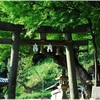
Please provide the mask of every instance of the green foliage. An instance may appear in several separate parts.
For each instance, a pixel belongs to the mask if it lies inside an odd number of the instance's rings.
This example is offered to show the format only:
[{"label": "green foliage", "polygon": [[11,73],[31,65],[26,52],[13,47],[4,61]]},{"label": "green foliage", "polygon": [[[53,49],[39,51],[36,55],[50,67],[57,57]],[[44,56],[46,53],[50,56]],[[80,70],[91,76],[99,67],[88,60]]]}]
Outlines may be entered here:
[{"label": "green foliage", "polygon": [[10,52],[11,48],[10,45],[6,45],[2,44],[4,45],[0,45],[0,72],[2,72],[6,67],[4,60],[6,59],[6,57],[10,56]]},{"label": "green foliage", "polygon": [[[99,44],[100,36],[100,22],[100,14],[99,16],[100,9],[100,5],[98,2],[82,1],[51,1],[48,0],[44,1],[0,1],[0,21],[13,23],[16,24],[21,24],[25,25],[25,29],[28,31],[25,33],[21,33],[21,39],[39,39],[39,35],[36,35],[34,31],[40,27],[41,26],[51,26],[55,29],[62,31],[65,29],[70,31],[70,27],[73,28],[78,25],[84,24],[88,23],[88,19],[91,19],[92,25],[93,30],[96,41],[95,40],[98,50],[98,55],[99,57],[100,42]],[[18,71],[17,88],[17,93],[16,91],[17,98],[21,98],[25,99],[30,98],[37,98],[41,96],[41,84],[42,78],[45,82],[45,84],[47,87],[49,86],[55,82],[54,78],[57,77],[59,72],[55,63],[53,63],[53,60],[49,59],[45,60],[42,64],[40,63],[39,62],[37,66],[33,66],[31,61],[32,57],[31,55],[34,55],[32,51],[32,46],[28,45],[29,46],[20,46],[20,52],[24,57],[21,59],[23,63],[20,62]],[[79,59],[82,64],[84,64],[84,57],[86,57],[86,65],[89,66],[93,60],[92,56],[94,51],[92,41],[89,41],[88,48],[88,53],[86,54],[84,53],[80,54],[80,55]],[[10,55],[10,51],[11,47],[10,45],[1,45],[0,43],[0,69],[2,70],[5,65],[4,65],[3,61],[6,57]],[[72,36],[73,40],[87,40],[87,39],[91,40],[92,38],[89,30],[88,32],[80,34],[76,34]],[[47,38],[51,40],[61,40],[65,39],[65,36],[60,34],[55,35],[53,34],[48,34]],[[6,32],[0,31],[0,38],[11,38],[12,34],[10,32]],[[39,89],[40,90],[35,89],[36,85]],[[86,47],[82,47],[83,49]],[[44,94],[47,95],[47,93]]]},{"label": "green foliage", "polygon": [[[1,12],[2,18],[1,16],[1,21],[12,22],[10,23],[20,24],[24,24],[26,29],[27,29],[27,34],[25,34],[30,36],[28,37],[32,37],[34,30],[35,30],[39,27],[43,25],[50,26],[51,26],[57,29],[63,31],[66,27],[66,30],[70,28],[68,27],[74,27],[80,24],[86,23],[89,21],[86,19],[90,18],[92,20],[93,26],[94,31],[97,31],[99,28],[99,21],[100,17],[99,14],[100,7],[99,9],[99,5],[98,1],[97,4],[95,1],[94,6],[91,2],[81,1],[75,2],[77,1],[71,1],[65,2],[67,1],[26,1],[11,1],[13,2],[7,1],[1,1],[0,4]],[[58,36],[54,37],[56,38],[60,37]],[[80,37],[82,37],[81,34]],[[76,37],[78,38],[77,35]]]},{"label": "green foliage", "polygon": [[24,1],[11,1],[13,2],[7,1],[1,1],[0,4],[1,10],[1,14],[6,14],[6,16],[3,16],[2,20],[5,21],[16,23],[25,24],[26,26],[31,28],[38,27],[41,25],[48,25],[52,26],[57,27],[61,30],[67,26],[71,26],[73,27],[77,25],[78,24],[85,23],[87,22],[87,18],[92,18],[94,24],[96,22],[94,21],[97,17],[98,20],[95,21],[97,21],[100,19],[98,17],[99,9],[100,9],[98,4],[94,7],[89,3],[91,2],[81,1],[77,2],[75,1],[71,2],[57,1]]},{"label": "green foliage", "polygon": [[[54,63],[53,59],[49,58],[42,62],[43,63],[38,63],[37,65],[33,66],[31,60],[32,56],[27,57],[23,58],[21,62],[23,63],[19,66],[17,81],[17,85],[16,90],[17,88],[16,95],[18,99],[21,99],[37,98],[41,98],[41,97],[43,94],[45,98],[50,98],[51,94],[50,96],[50,91],[45,91],[44,89],[52,85],[56,82],[55,79],[56,78],[59,76],[60,72],[60,71],[57,67],[58,65]],[[44,83],[44,88],[42,87],[43,85]],[[41,90],[42,89],[44,90]]]}]

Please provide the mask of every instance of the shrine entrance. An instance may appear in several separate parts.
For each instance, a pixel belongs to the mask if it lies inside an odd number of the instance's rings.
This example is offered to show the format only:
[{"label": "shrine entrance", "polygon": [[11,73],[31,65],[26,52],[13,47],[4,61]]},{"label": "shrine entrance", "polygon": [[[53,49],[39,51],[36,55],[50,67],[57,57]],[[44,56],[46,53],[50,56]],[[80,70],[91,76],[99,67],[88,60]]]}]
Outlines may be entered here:
[{"label": "shrine entrance", "polygon": [[[74,55],[73,46],[87,45],[88,41],[87,40],[73,41],[72,38],[72,33],[79,33],[86,32],[89,27],[89,24],[85,24],[81,25],[78,26],[73,29],[73,28],[68,29],[70,30],[66,30],[66,29],[62,31],[54,30],[52,27],[48,26],[42,26],[34,32],[41,34],[40,35],[40,39],[38,40],[21,39],[20,37],[20,33],[23,32],[27,33],[26,32],[25,28],[24,30],[24,25],[17,25],[9,23],[0,22],[0,30],[4,31],[8,31],[12,32],[12,39],[0,39],[0,44],[12,44],[11,53],[10,70],[9,76],[8,93],[8,99],[15,99],[16,83],[17,74],[18,62],[19,46],[22,45],[33,45],[37,46],[36,45],[40,46],[45,45],[56,46],[60,46],[65,47],[66,51],[66,60],[67,64],[66,68],[68,69],[68,76],[70,91],[70,98],[73,99],[78,99],[77,83],[76,79],[75,62],[73,55]],[[64,34],[65,36],[65,40],[47,40],[46,36],[48,33],[53,34]]]}]

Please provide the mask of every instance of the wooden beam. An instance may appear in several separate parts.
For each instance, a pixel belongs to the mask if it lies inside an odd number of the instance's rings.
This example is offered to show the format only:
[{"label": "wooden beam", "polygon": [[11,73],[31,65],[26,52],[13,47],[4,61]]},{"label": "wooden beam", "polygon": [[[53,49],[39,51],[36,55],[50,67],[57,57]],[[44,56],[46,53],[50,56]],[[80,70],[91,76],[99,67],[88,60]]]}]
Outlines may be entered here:
[{"label": "wooden beam", "polygon": [[88,52],[88,49],[84,50],[79,50],[79,52]]},{"label": "wooden beam", "polygon": [[15,31],[12,35],[13,42],[12,43],[11,53],[10,66],[9,80],[8,89],[8,99],[15,99],[16,93],[16,82],[17,76],[18,62],[19,48],[19,43],[20,33],[16,32]]},{"label": "wooden beam", "polygon": [[[61,46],[65,46],[70,43],[71,43],[75,46],[89,45],[88,44],[88,40],[81,40],[75,41],[61,40],[31,40],[25,39],[21,39],[20,41],[19,39],[19,44],[22,45],[33,45],[35,43],[38,45],[45,45],[52,44],[54,46],[59,46],[57,45]],[[6,39],[0,38],[0,44],[12,44],[13,40],[11,39]]]},{"label": "wooden beam", "polygon": [[[66,44],[66,59],[67,63],[68,75],[69,83],[70,95],[70,99],[78,99],[79,97],[78,96],[77,83],[76,76],[75,63],[74,55],[73,46],[72,44],[68,44],[67,46]],[[71,41],[69,40],[73,40],[72,39],[71,33],[66,33],[66,40]]]},{"label": "wooden beam", "polygon": [[35,43],[38,45],[45,45],[52,44],[54,46],[59,46],[57,45],[62,46],[66,46],[66,45],[71,43],[75,46],[77,46],[88,45],[88,40],[81,40],[75,41],[61,40],[28,40],[22,39],[24,40],[20,40],[20,44],[23,45],[27,44],[28,46],[28,44],[33,45]]},{"label": "wooden beam", "polygon": [[36,43],[38,45],[46,45],[50,44],[54,46],[60,45],[58,46],[63,46],[69,43],[72,43],[72,41],[60,40],[62,41],[56,40],[20,40],[20,43],[21,45],[30,44],[32,45]]},{"label": "wooden beam", "polygon": [[89,28],[89,24],[81,24],[83,25],[79,25],[74,28],[73,27],[72,33],[80,33],[87,32],[87,31]]},{"label": "wooden beam", "polygon": [[[86,32],[89,27],[89,24],[88,23],[86,24],[79,25],[74,28],[70,27],[69,29],[66,28],[62,31],[55,29],[54,29],[50,26],[42,26],[35,31],[36,32],[41,33],[45,32],[46,33],[68,33],[66,32],[77,33]],[[24,25],[16,24],[8,23],[4,22],[0,22],[0,30],[7,31],[21,31],[19,32],[23,31]]]},{"label": "wooden beam", "polygon": [[46,40],[46,34],[47,33],[43,32],[41,33],[40,34],[40,39],[42,40]]},{"label": "wooden beam", "polygon": [[24,25],[15,24],[3,22],[0,22],[0,30],[7,31],[15,31],[22,32],[22,31],[24,27]]},{"label": "wooden beam", "polygon": [[86,24],[79,25],[74,28],[70,27],[69,29],[67,28],[66,27],[63,31],[57,30],[59,29],[54,29],[50,26],[42,26],[38,28],[35,32],[39,33],[43,33],[45,30],[45,33],[54,33],[52,34],[57,33],[68,33],[69,32],[74,33],[78,33],[87,32],[88,28],[89,28],[89,24],[88,23]]},{"label": "wooden beam", "polygon": [[12,44],[13,40],[11,39],[0,38],[0,44]]},{"label": "wooden beam", "polygon": [[57,33],[65,33],[65,31],[61,31],[53,28],[50,26],[41,26],[36,30],[34,31],[38,33],[43,33],[45,30],[45,33],[52,33],[50,34],[54,33],[52,34]]},{"label": "wooden beam", "polygon": [[79,46],[88,45],[88,40],[76,40],[78,41],[73,41],[73,45],[75,46]]}]

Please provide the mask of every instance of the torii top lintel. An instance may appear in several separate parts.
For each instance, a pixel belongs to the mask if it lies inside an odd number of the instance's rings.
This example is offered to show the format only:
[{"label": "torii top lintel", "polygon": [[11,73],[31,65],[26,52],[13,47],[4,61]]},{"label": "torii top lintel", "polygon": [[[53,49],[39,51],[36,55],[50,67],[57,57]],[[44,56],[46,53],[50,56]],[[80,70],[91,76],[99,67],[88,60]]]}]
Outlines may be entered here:
[{"label": "torii top lintel", "polygon": [[[69,33],[67,32],[74,33],[79,33],[86,32],[89,27],[89,24],[88,23],[86,24],[79,25],[74,28],[70,27],[71,28],[67,29],[66,28],[62,31],[55,29],[57,30],[54,29],[50,26],[41,26],[34,32],[43,33]],[[4,22],[0,22],[0,30],[7,31],[17,31],[22,32],[24,27],[24,25],[16,24],[8,23]]]},{"label": "torii top lintel", "polygon": [[74,33],[80,33],[87,32],[88,28],[89,28],[89,24],[88,23],[86,24],[79,25],[74,28],[70,27],[69,29],[65,29],[62,31],[54,29],[50,26],[41,26],[34,32],[43,33],[69,33],[67,32]]},{"label": "torii top lintel", "polygon": [[0,22],[0,30],[7,31],[13,31],[14,32],[15,31],[22,32],[22,31],[24,27],[24,25],[16,24],[8,23],[4,22]]}]

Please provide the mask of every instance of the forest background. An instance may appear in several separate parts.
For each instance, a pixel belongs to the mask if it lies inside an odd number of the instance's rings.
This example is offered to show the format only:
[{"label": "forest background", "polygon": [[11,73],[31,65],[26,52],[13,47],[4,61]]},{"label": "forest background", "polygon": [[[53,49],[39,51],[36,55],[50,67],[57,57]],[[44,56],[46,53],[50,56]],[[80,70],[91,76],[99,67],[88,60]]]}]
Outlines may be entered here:
[{"label": "forest background", "polygon": [[[51,26],[55,29],[62,31],[65,29],[67,30],[68,29],[76,27],[77,25],[86,24],[88,23],[92,25],[88,31],[83,34],[73,34],[72,37],[73,40],[87,40],[89,41],[87,46],[80,46],[79,50],[83,49],[87,49],[89,51],[85,52],[80,52],[78,58],[79,63],[81,64],[83,69],[87,72],[88,68],[92,65],[94,64],[94,51],[93,39],[94,37],[95,41],[97,52],[97,57],[99,61],[100,52],[99,51],[100,45],[99,41],[100,37],[100,27],[99,29],[100,23],[100,13],[99,15],[100,9],[100,2],[98,1],[0,1],[0,19],[2,22],[6,22],[16,24],[20,24],[24,25],[26,30],[27,30],[26,33],[21,33],[21,38],[24,39],[38,39],[39,37],[34,31],[40,27],[41,26]],[[50,98],[50,91],[48,92],[44,90],[46,88],[55,83],[55,78],[59,76],[60,74],[61,67],[65,66],[64,65],[60,59],[60,63],[56,57],[55,59],[55,52],[52,53],[52,55],[48,54],[48,53],[40,55],[39,52],[33,52],[32,47],[34,46],[30,45],[26,45],[28,46],[20,46],[19,56],[18,75],[17,79],[16,96],[17,98],[21,98],[25,99],[30,98],[40,98],[43,94],[45,98]],[[8,45],[0,44],[0,73],[1,71],[0,77],[8,77],[9,75],[9,65],[11,49],[11,45]],[[65,39],[64,35],[60,34],[61,35],[52,35],[48,34],[48,39],[59,40],[63,40]],[[12,38],[12,34],[9,32],[0,31],[0,38]],[[3,91],[3,92],[7,97],[7,92],[5,93],[6,87]],[[44,46],[45,49],[48,46]]]}]

